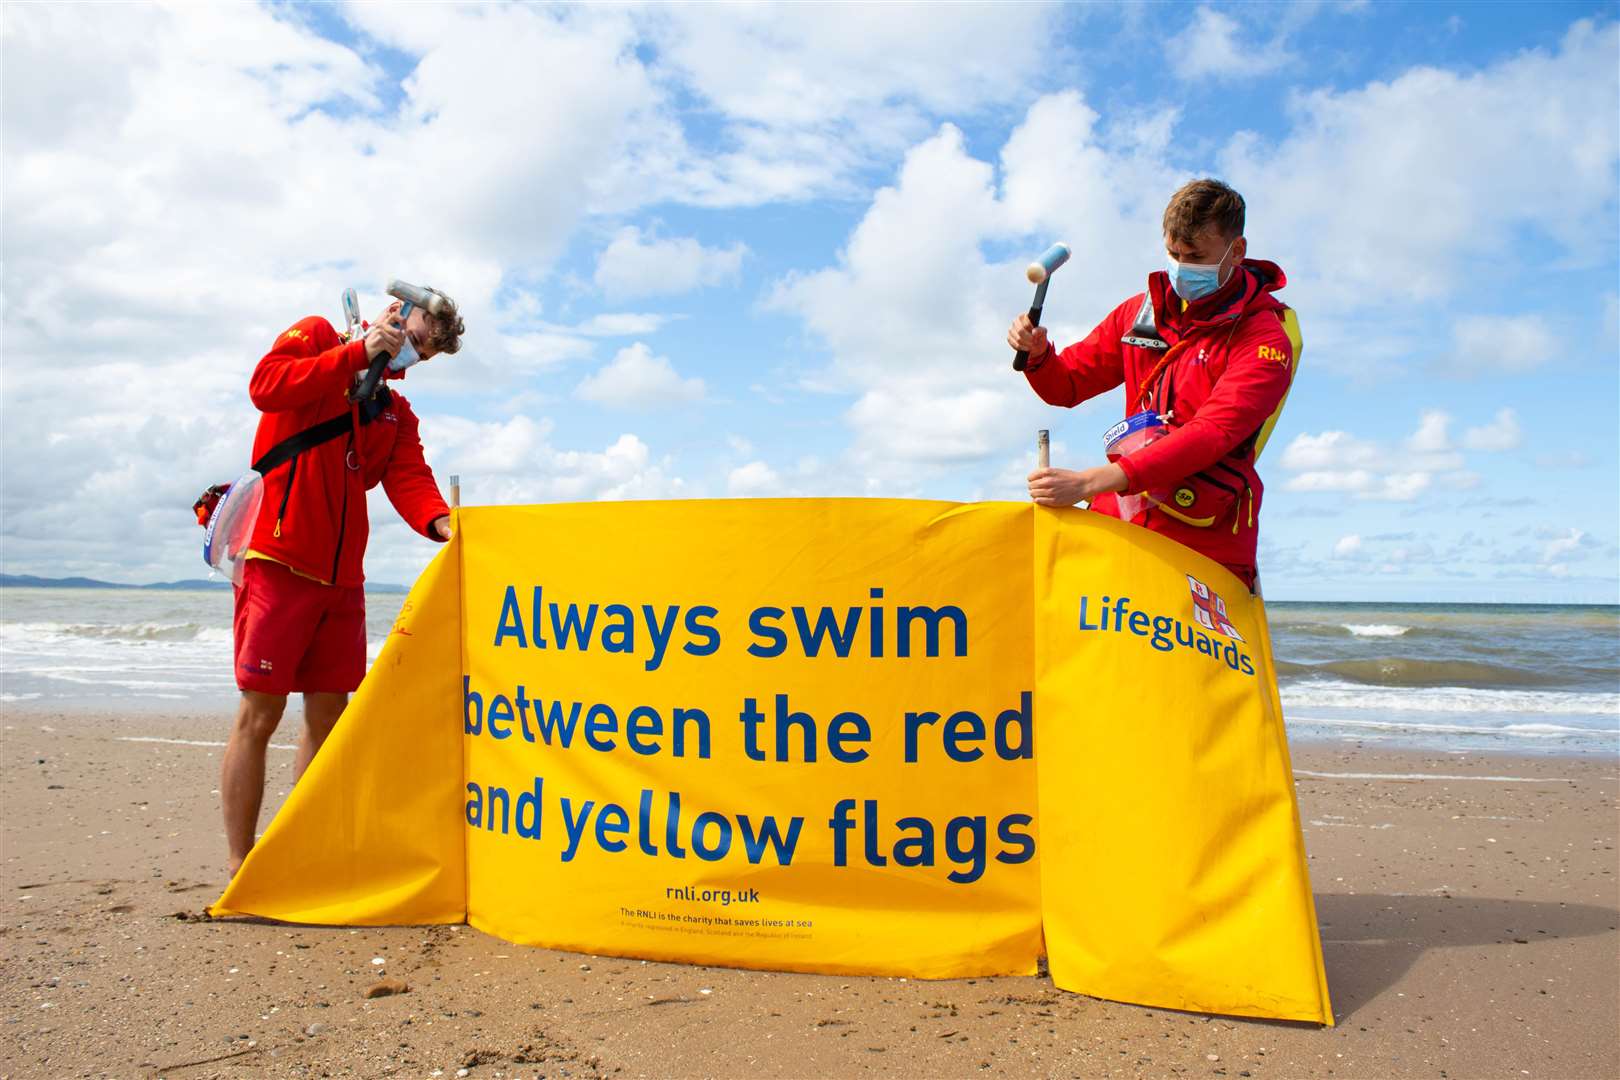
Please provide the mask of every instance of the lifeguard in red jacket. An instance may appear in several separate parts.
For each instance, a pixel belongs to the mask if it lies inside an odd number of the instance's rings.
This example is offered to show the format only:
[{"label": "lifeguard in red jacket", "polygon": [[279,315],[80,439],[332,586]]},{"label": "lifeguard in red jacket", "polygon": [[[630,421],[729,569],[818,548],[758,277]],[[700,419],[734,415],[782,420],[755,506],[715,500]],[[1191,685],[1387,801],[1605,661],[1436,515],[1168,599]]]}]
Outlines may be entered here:
[{"label": "lifeguard in red jacket", "polygon": [[221,794],[232,875],[254,844],[264,782],[266,748],[292,692],[303,693],[305,721],[294,766],[295,783],[315,755],[365,674],[366,642],[363,560],[368,538],[367,491],[380,483],[407,525],[439,543],[450,538],[449,511],[423,455],[416,416],[403,396],[385,385],[366,401],[350,400],[360,378],[377,356],[429,358],[459,350],[465,325],[452,309],[435,317],[416,307],[402,320],[398,301],[351,341],[318,316],[307,317],[283,332],[257,365],[249,382],[250,397],[261,414],[253,446],[253,461],[260,461],[271,448],[338,416],[350,418],[345,432],[304,450],[265,473],[262,501],[235,596],[234,661],[241,701],[222,762]]},{"label": "lifeguard in red jacket", "polygon": [[1246,258],[1245,203],[1238,193],[1220,181],[1203,178],[1186,184],[1173,195],[1162,219],[1168,269],[1151,273],[1146,291],[1121,303],[1083,340],[1055,353],[1043,329],[1021,314],[1009,329],[1008,344],[1028,353],[1026,375],[1035,392],[1049,404],[1070,407],[1123,384],[1127,422],[1113,429],[1109,464],[1083,470],[1039,469],[1029,475],[1029,494],[1042,506],[1070,506],[1087,499],[1092,509],[1160,532],[1226,566],[1251,589],[1256,579],[1256,546],[1263,489],[1254,465],[1277,420],[1296,371],[1302,346],[1295,313],[1272,295],[1287,283],[1277,264]]}]

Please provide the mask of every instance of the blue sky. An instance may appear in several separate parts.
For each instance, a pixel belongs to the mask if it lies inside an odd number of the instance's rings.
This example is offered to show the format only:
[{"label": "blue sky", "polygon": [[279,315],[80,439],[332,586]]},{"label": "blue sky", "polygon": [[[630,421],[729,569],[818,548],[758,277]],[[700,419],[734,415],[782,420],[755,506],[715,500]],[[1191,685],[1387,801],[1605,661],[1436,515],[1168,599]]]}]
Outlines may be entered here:
[{"label": "blue sky", "polygon": [[[470,328],[465,351],[413,371],[407,385],[435,471],[461,474],[469,503],[783,494],[1020,499],[1036,427],[1052,428],[1058,465],[1094,465],[1118,395],[1067,412],[1042,406],[1010,370],[1004,328],[1029,301],[1022,265],[1056,238],[1076,251],[1051,288],[1046,319],[1062,344],[1083,334],[1163,261],[1156,222],[1170,191],[1195,174],[1223,176],[1248,198],[1250,253],[1282,263],[1307,342],[1299,380],[1265,458],[1261,575],[1271,598],[1597,602],[1620,600],[1620,226],[1617,221],[1620,44],[1614,4],[1289,4],[762,6],[36,6],[9,11],[4,26],[4,349],[0,377],[0,560],[6,571],[136,581],[198,576],[196,528],[185,519],[194,490],[244,469],[254,420],[245,377],[281,328],[312,311],[338,321],[345,285],[376,309],[389,277],[429,281],[460,300]],[[402,527],[378,492],[368,574],[379,581],[411,581],[432,550]]]}]

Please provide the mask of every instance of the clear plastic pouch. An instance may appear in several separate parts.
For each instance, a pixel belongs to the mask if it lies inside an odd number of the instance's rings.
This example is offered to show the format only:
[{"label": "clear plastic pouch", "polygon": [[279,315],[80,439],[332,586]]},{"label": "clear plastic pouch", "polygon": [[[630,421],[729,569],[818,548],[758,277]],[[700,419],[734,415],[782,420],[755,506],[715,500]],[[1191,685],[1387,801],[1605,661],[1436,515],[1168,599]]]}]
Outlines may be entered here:
[{"label": "clear plastic pouch", "polygon": [[206,564],[239,586],[241,581],[244,558],[263,499],[262,477],[257,471],[250,470],[231,484],[210,515],[203,542],[203,557]]},{"label": "clear plastic pouch", "polygon": [[[1146,410],[1132,415],[1107,430],[1103,436],[1107,461],[1114,462],[1168,435],[1171,430],[1166,419],[1153,410]],[[1155,501],[1145,494],[1126,495],[1121,493],[1117,498],[1120,520],[1131,521],[1146,507]]]},{"label": "clear plastic pouch", "polygon": [[[1225,519],[1248,488],[1244,476],[1222,465],[1218,464],[1183,479],[1170,487],[1116,497],[1120,520],[1132,521],[1146,509],[1153,508],[1193,527],[1208,528]],[[1172,431],[1167,418],[1149,409],[1132,415],[1109,429],[1104,436],[1105,452],[1110,463],[1168,436]]]}]

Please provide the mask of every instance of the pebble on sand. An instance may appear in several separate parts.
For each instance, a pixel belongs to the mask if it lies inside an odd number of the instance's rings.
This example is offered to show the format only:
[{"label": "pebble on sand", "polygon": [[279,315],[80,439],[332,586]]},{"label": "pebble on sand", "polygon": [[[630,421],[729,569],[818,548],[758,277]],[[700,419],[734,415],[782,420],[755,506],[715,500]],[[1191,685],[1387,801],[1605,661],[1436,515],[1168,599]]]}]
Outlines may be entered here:
[{"label": "pebble on sand", "polygon": [[409,987],[404,981],[397,979],[383,979],[368,988],[364,996],[368,999],[373,999],[405,993],[409,991]]}]

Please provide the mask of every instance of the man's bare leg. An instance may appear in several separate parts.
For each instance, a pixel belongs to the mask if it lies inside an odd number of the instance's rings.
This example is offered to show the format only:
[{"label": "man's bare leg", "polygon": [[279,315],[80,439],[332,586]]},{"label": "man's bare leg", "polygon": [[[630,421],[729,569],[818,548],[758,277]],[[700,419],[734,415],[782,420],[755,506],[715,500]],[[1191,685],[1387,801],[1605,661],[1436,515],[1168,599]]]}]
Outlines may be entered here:
[{"label": "man's bare leg", "polygon": [[348,695],[341,693],[304,693],[305,724],[299,742],[294,771],[294,784],[300,779],[318,750],[330,734],[346,705]]},{"label": "man's bare leg", "polygon": [[234,876],[254,843],[263,793],[267,746],[284,712],[287,696],[243,690],[238,712],[223,755],[220,788],[229,858],[229,871]]}]

